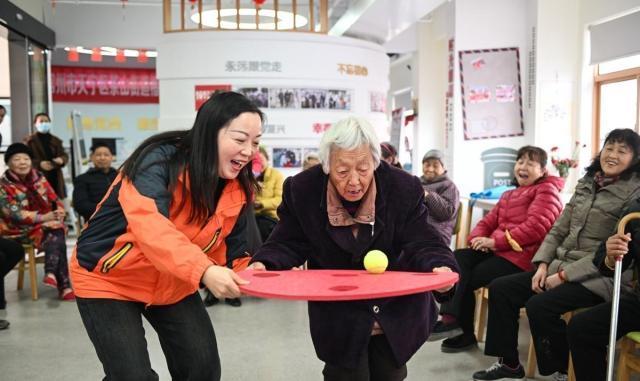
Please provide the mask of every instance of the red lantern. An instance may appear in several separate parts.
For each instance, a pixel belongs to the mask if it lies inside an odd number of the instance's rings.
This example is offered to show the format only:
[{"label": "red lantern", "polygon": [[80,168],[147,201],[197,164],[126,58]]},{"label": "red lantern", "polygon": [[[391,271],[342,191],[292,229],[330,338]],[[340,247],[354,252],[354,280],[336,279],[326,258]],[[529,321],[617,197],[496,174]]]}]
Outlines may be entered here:
[{"label": "red lantern", "polygon": [[189,0],[190,5],[192,10],[194,9],[197,2],[197,0]]},{"label": "red lantern", "polygon": [[126,61],[126,58],[123,49],[117,49],[116,52],[115,61],[119,63],[122,63]]},{"label": "red lantern", "polygon": [[70,47],[68,51],[67,56],[68,61],[73,62],[78,62],[79,60],[79,54],[76,47]]},{"label": "red lantern", "polygon": [[91,61],[96,62],[101,62],[102,60],[101,49],[99,48],[92,48]]},{"label": "red lantern", "polygon": [[148,58],[145,49],[140,49],[138,55],[137,61],[140,63],[146,63],[148,62]]},{"label": "red lantern", "polygon": [[255,4],[257,8],[259,8],[267,1],[265,0],[253,0],[253,1]]}]

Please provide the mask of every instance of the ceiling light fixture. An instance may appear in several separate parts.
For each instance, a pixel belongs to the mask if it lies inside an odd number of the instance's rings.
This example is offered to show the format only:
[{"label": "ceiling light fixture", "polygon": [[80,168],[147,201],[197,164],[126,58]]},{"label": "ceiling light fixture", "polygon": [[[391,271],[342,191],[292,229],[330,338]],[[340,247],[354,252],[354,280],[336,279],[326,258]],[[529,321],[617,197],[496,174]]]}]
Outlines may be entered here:
[{"label": "ceiling light fixture", "polygon": [[[75,54],[81,53],[82,54],[92,54],[94,50],[85,48],[81,46],[75,47],[65,47],[64,50],[68,52],[75,51]],[[102,47],[96,49],[100,49],[100,54],[103,56],[118,56],[118,49],[111,47]],[[119,49],[122,50],[125,57],[139,57],[141,51],[134,49]],[[150,57],[157,58],[157,51],[149,50],[145,50],[146,57]]]},{"label": "ceiling light fixture", "polygon": [[[220,27],[223,29],[238,29],[238,25],[236,19],[238,13],[245,22],[239,22],[239,29],[247,30],[256,30],[256,22],[246,22],[252,18],[255,20],[257,11],[259,22],[257,25],[259,30],[275,30],[276,11],[269,9],[242,8],[238,10],[226,8],[220,10]],[[289,30],[294,28],[294,17],[296,29],[302,27],[308,24],[308,19],[302,15],[294,14],[291,12],[279,10],[277,14],[278,24],[278,30]],[[202,10],[202,24],[209,27],[218,27],[218,11],[214,9]],[[200,20],[200,14],[196,12],[189,17],[194,23],[199,24]]]}]

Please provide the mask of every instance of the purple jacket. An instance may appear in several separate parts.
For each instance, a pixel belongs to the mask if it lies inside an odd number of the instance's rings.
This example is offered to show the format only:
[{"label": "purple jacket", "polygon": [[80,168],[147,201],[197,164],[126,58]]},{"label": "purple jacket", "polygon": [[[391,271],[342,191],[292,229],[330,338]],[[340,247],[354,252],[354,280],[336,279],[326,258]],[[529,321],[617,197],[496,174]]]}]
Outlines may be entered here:
[{"label": "purple jacket", "polygon": [[[353,236],[350,227],[334,227],[329,224],[327,216],[326,195],[328,177],[319,165],[286,180],[284,184],[283,200],[278,210],[280,220],[269,238],[251,261],[261,261],[270,270],[282,270],[301,265],[307,260],[309,269],[363,269],[363,257],[369,250],[378,249],[386,253],[389,260],[388,270],[430,272],[434,267],[447,266],[457,271],[458,267],[451,252],[428,223],[423,190],[418,179],[383,162],[375,172],[377,191],[375,206],[375,226],[360,225],[357,240]],[[431,292],[400,297],[346,302],[309,302],[308,307],[311,334],[318,357],[323,361],[336,366],[355,368],[359,359],[366,351],[374,321],[377,320],[384,331],[392,349],[397,365],[405,364],[427,339],[436,320],[437,310]]]},{"label": "purple jacket", "polygon": [[446,174],[437,177],[429,182],[422,175],[420,179],[424,190],[430,192],[425,198],[425,203],[429,213],[427,219],[430,224],[436,229],[446,244],[450,244],[458,213],[459,213],[459,192],[456,186],[448,177]]}]

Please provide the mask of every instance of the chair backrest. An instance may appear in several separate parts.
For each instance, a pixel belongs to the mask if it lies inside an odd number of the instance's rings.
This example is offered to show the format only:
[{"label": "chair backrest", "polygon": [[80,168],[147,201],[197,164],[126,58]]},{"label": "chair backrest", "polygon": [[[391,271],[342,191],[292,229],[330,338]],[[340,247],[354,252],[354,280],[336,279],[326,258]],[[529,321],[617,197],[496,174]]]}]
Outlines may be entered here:
[{"label": "chair backrest", "polygon": [[458,234],[460,231],[462,223],[462,214],[463,204],[464,203],[460,202],[459,205],[457,212],[456,221],[453,232],[453,235],[458,235]]}]

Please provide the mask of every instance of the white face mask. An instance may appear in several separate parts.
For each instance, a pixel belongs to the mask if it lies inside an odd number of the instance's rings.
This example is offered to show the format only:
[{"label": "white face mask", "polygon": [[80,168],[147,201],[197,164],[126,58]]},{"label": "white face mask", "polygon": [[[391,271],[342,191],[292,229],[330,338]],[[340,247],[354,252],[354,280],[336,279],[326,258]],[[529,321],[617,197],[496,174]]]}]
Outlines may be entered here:
[{"label": "white face mask", "polygon": [[50,131],[51,127],[51,123],[49,122],[40,122],[35,125],[37,131],[41,133],[47,133]]}]

